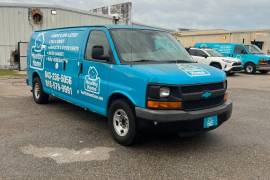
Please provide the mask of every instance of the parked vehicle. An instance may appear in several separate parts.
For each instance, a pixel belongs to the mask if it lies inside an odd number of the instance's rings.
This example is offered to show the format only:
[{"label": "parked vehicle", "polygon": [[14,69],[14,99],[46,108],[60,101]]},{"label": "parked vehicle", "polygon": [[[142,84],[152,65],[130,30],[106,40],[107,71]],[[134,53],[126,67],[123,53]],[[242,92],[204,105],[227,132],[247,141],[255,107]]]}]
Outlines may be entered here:
[{"label": "parked vehicle", "polygon": [[228,99],[226,75],[221,71],[206,65],[195,63],[186,51],[170,33],[148,28],[131,26],[84,26],[36,31],[32,35],[28,51],[28,77],[27,82],[32,88],[34,101],[39,104],[47,103],[50,95],[57,97],[86,109],[107,117],[114,139],[122,145],[131,145],[137,138],[140,130],[151,129],[164,129],[177,132],[199,132],[213,130],[230,118],[232,110],[232,102]]},{"label": "parked vehicle", "polygon": [[220,53],[213,49],[209,49],[189,48],[187,49],[189,53],[193,58],[195,60],[199,63],[207,64],[208,65],[215,67],[224,71],[228,74],[233,74],[242,70],[242,65],[240,60],[236,58],[229,57],[225,57]]},{"label": "parked vehicle", "polygon": [[246,73],[253,74],[255,74],[257,70],[263,74],[269,73],[270,69],[270,57],[264,54],[258,54],[250,53],[246,47],[242,44],[228,43],[198,43],[194,46],[197,48],[211,48],[216,50],[224,55],[224,56],[229,57],[235,57],[240,59],[242,63],[244,69]]}]

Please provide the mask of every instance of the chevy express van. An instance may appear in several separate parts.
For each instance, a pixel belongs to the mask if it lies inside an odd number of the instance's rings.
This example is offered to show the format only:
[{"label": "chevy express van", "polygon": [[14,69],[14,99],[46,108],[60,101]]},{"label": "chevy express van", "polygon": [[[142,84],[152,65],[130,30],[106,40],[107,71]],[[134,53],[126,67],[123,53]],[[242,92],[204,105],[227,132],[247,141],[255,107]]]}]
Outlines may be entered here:
[{"label": "chevy express van", "polygon": [[213,130],[230,118],[232,111],[232,103],[228,98],[226,77],[225,73],[215,68],[206,65],[194,63],[185,49],[169,33],[153,29],[131,26],[84,26],[44,30],[34,32],[29,43],[28,56],[28,77],[27,82],[32,88],[34,102],[41,104],[47,103],[50,95],[54,96],[79,106],[85,109],[107,117],[112,134],[115,140],[123,145],[131,145],[137,138],[140,131],[150,129],[166,130],[178,132],[199,132]]},{"label": "chevy express van", "polygon": [[246,47],[242,44],[228,43],[198,43],[194,45],[197,48],[211,48],[216,50],[221,53],[225,56],[230,57],[235,57],[240,59],[243,65],[245,72],[251,74],[255,74],[257,70],[258,71],[263,74],[269,73],[270,69],[270,56],[268,56],[264,54],[258,54],[250,53]]}]

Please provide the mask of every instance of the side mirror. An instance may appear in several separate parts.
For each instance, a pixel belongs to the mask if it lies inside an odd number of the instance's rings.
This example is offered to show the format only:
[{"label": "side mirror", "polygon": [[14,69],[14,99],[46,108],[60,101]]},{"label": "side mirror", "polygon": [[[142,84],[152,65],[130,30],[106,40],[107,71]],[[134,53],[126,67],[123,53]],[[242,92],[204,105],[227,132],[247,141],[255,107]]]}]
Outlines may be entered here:
[{"label": "side mirror", "polygon": [[241,54],[247,54],[247,53],[244,49],[243,51],[242,49]]},{"label": "side mirror", "polygon": [[110,59],[109,56],[105,56],[104,53],[104,47],[102,46],[93,46],[92,51],[92,58],[98,60],[110,61],[108,60]]},{"label": "side mirror", "polygon": [[208,58],[208,55],[203,55],[204,58]]}]

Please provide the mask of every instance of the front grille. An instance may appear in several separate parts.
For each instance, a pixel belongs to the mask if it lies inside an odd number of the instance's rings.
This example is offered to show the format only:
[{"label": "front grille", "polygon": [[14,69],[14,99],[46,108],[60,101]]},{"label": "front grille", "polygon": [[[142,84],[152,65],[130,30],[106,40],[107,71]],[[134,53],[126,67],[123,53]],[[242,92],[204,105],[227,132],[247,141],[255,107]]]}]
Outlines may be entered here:
[{"label": "front grille", "polygon": [[241,66],[242,65],[241,62],[237,62],[233,63],[233,66]]},{"label": "front grille", "polygon": [[[225,91],[224,84],[222,81],[221,83],[217,83],[188,86],[183,86],[181,87],[181,91],[183,99],[183,109],[188,111],[199,110],[205,109],[218,106],[224,103],[224,99]],[[203,95],[204,92],[208,92],[211,93],[211,96],[207,98],[204,98]],[[196,96],[195,98],[193,97]]]},{"label": "front grille", "polygon": [[189,111],[190,110],[198,110],[210,108],[218,106],[223,104],[224,102],[224,96],[218,96],[220,97],[216,97],[207,99],[203,99],[191,101],[187,101],[183,102],[183,107],[184,109]]},{"label": "front grille", "polygon": [[224,84],[223,82],[221,83],[206,84],[200,85],[186,86],[182,86],[181,88],[181,92],[184,94],[192,93],[201,92],[208,90],[208,91],[215,90],[219,90],[224,88]]}]

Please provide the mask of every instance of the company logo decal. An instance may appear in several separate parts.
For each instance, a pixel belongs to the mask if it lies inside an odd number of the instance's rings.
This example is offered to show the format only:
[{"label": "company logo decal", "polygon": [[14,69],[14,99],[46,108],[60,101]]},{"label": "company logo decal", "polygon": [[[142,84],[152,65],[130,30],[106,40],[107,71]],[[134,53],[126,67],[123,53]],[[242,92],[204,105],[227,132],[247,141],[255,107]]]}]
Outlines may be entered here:
[{"label": "company logo decal", "polygon": [[44,69],[44,63],[45,55],[46,45],[44,45],[45,41],[45,37],[44,33],[39,33],[36,38],[34,46],[32,46],[31,51],[31,56],[30,67],[35,69],[42,70]]},{"label": "company logo decal", "polygon": [[207,44],[202,44],[201,43],[200,48],[207,48],[208,47]]},{"label": "company logo decal", "polygon": [[210,76],[211,74],[205,69],[201,67],[189,64],[177,64],[178,68],[182,71],[186,73],[188,76],[193,77],[206,76]]},{"label": "company logo decal", "polygon": [[212,96],[212,93],[207,91],[203,93],[202,96],[203,98],[207,99]]},{"label": "company logo decal", "polygon": [[99,94],[100,92],[100,81],[101,81],[98,73],[95,67],[91,66],[90,66],[88,71],[88,75],[85,76],[85,80],[84,87],[86,91],[96,94]]}]

